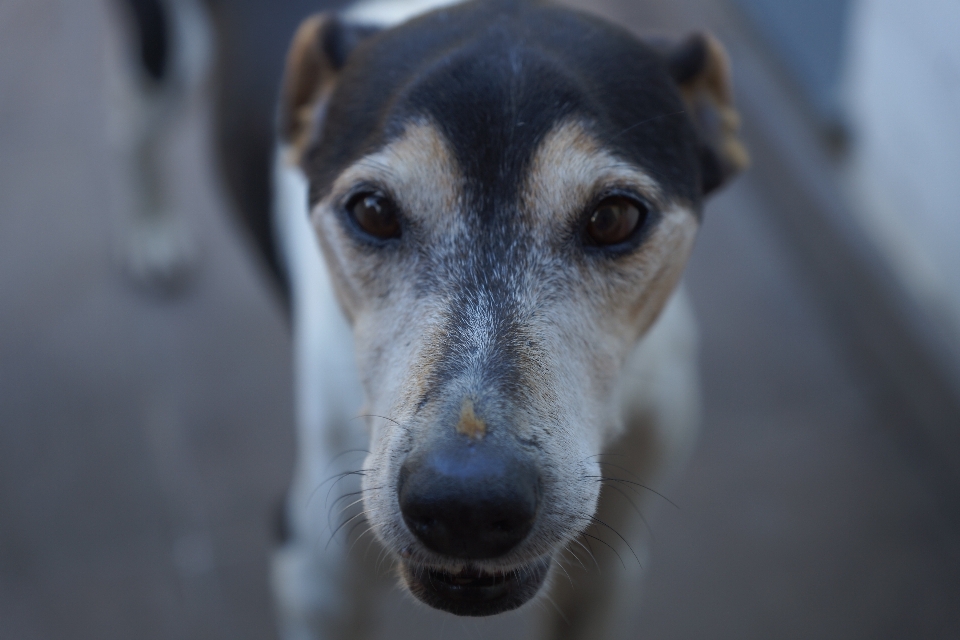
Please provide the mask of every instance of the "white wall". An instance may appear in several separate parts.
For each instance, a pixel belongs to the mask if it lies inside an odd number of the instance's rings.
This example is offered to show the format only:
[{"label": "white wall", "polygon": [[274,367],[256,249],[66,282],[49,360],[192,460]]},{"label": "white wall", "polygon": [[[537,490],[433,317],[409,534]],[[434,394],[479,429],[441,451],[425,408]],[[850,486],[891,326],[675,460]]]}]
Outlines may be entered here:
[{"label": "white wall", "polygon": [[844,94],[853,136],[849,181],[855,206],[864,224],[904,282],[929,309],[960,339],[960,0],[856,0],[851,14],[844,85]]}]

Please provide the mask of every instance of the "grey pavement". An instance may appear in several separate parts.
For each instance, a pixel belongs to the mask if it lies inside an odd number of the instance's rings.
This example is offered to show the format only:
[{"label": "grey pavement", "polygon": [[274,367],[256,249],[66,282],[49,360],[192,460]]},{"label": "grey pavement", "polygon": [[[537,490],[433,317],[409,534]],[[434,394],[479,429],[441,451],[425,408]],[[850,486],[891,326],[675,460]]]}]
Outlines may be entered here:
[{"label": "grey pavement", "polygon": [[[176,200],[198,236],[202,254],[196,278],[181,297],[157,298],[134,288],[117,267],[118,235],[109,195],[114,164],[107,141],[103,52],[106,25],[101,4],[68,0],[0,0],[0,640],[275,638],[266,579],[272,507],[287,483],[293,458],[290,345],[284,321],[233,223],[209,159],[203,110],[194,110],[171,148]],[[638,600],[637,639],[902,638],[960,638],[960,531],[870,394],[868,374],[850,356],[785,239],[771,226],[760,190],[748,174],[710,204],[687,278],[700,319],[705,399],[703,434],[688,470],[657,518],[645,592]],[[519,617],[488,623],[466,622],[409,607],[399,595],[371,613],[385,638],[522,638],[526,627]],[[607,2],[607,9],[630,23],[629,3]]]}]

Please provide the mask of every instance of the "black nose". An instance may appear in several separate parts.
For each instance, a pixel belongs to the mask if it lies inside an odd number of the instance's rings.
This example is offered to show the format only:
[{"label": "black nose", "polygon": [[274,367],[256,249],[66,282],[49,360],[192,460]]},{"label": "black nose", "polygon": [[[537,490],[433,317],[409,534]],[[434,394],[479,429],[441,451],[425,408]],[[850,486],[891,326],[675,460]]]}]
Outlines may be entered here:
[{"label": "black nose", "polygon": [[399,503],[406,525],[430,550],[449,556],[468,559],[484,559],[502,556],[519,544],[533,527],[539,499],[539,480],[535,465],[506,448],[488,442],[468,443],[459,440],[410,456],[401,468],[399,483]]}]

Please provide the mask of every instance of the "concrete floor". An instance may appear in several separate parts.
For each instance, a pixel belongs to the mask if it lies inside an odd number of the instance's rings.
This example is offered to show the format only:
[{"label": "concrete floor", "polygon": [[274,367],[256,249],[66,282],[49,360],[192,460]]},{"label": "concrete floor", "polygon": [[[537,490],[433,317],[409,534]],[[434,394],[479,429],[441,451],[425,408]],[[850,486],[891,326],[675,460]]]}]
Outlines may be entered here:
[{"label": "concrete floor", "polygon": [[[106,27],[102,6],[70,0],[0,0],[0,640],[274,638],[265,573],[271,507],[286,485],[293,452],[289,342],[284,323],[234,227],[206,157],[203,114],[194,113],[171,147],[176,199],[199,238],[202,256],[196,278],[182,297],[154,298],[131,287],[115,267],[118,242],[109,197],[114,161],[107,146],[102,45]],[[843,344],[782,238],[771,228],[760,193],[748,174],[711,203],[687,278],[702,324],[705,415],[702,439],[685,477],[669,496],[681,508],[660,511],[636,638],[960,638],[960,534],[915,463],[904,454],[868,394],[869,380],[845,355]],[[374,614],[387,637],[521,637],[523,628],[508,620],[477,626],[425,611],[413,612],[397,598]]]}]

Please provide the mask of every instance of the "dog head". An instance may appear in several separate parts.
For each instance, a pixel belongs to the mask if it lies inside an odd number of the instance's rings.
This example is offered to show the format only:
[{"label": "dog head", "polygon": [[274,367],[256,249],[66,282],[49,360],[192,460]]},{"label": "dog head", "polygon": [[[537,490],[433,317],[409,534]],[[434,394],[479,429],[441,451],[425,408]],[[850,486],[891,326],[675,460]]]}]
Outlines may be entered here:
[{"label": "dog head", "polygon": [[323,14],[304,22],[290,51],[281,107],[281,131],[292,163],[300,165],[309,183],[310,215],[340,303],[354,330],[359,367],[370,417],[371,444],[363,486],[364,508],[378,538],[399,561],[402,580],[417,597],[435,607],[463,615],[488,615],[518,607],[539,591],[553,556],[590,524],[599,495],[596,455],[619,428],[619,413],[611,399],[625,357],[657,317],[679,279],[697,230],[703,196],[726,181],[746,160],[737,140],[724,54],[712,38],[697,35],[677,46],[648,45],[623,30],[567,9],[529,2],[486,2],[439,10],[387,31],[355,27]]}]

